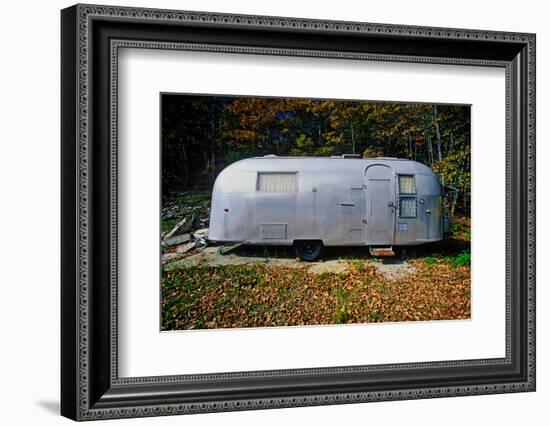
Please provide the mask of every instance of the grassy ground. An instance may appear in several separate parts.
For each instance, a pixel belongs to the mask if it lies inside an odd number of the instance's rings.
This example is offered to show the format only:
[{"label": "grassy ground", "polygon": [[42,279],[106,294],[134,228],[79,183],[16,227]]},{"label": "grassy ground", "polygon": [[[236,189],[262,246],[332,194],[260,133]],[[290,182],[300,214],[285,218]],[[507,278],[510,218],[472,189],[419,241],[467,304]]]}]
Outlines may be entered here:
[{"label": "grassy ground", "polygon": [[296,268],[268,265],[197,266],[163,273],[162,286],[162,301],[163,307],[162,330],[244,327],[255,327],[405,321],[469,319],[471,306],[470,291],[470,253],[469,249],[470,231],[468,219],[457,219],[451,237],[440,243],[406,249],[406,255],[414,271],[398,278],[391,278],[379,272],[373,263],[377,260],[358,256],[352,250],[342,260],[350,265],[346,274],[323,273],[315,274],[308,272],[307,266]]}]

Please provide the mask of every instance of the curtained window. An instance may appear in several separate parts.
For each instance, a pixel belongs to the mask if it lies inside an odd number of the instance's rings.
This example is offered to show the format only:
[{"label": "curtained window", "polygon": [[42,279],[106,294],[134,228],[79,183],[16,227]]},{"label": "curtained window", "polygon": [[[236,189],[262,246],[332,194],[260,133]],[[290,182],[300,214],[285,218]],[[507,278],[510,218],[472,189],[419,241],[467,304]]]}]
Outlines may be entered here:
[{"label": "curtained window", "polygon": [[413,175],[398,175],[399,189],[399,217],[406,218],[415,218],[417,215],[417,203],[416,190],[415,179]]},{"label": "curtained window", "polygon": [[258,183],[257,187],[258,191],[265,192],[298,192],[297,173],[265,173],[261,172],[263,173],[258,173]]}]

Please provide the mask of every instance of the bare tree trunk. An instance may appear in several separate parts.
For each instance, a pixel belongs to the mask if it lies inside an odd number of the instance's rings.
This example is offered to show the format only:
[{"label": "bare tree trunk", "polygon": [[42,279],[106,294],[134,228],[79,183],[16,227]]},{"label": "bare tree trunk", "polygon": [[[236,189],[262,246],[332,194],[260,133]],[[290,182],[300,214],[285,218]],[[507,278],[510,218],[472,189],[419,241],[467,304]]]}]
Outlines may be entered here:
[{"label": "bare tree trunk", "polygon": [[[469,206],[468,199],[467,190],[467,186],[465,181],[463,190],[464,192],[464,204],[463,202],[464,208],[464,212],[466,213]],[[466,172],[469,173],[470,171],[470,156],[467,156],[466,163]]]},{"label": "bare tree trunk", "polygon": [[321,146],[322,144],[322,137],[321,120],[321,114],[318,114],[318,145]]},{"label": "bare tree trunk", "polygon": [[434,164],[433,163],[433,150],[431,138],[431,135],[427,135],[429,136],[426,136],[428,153],[428,160],[430,165]]},{"label": "bare tree trunk", "polygon": [[352,153],[355,154],[355,141],[354,132],[354,128],[352,123],[350,123],[351,132],[352,148]]},{"label": "bare tree trunk", "polygon": [[181,160],[184,183],[184,186],[187,187],[189,183],[190,176],[189,175],[189,168],[188,157],[186,147],[184,141],[183,143],[183,138],[180,138],[181,142],[182,140],[181,147]]},{"label": "bare tree trunk", "polygon": [[437,141],[438,155],[438,159],[441,163],[442,160],[441,141],[438,112],[437,109],[437,105],[434,105],[434,120],[435,124]]},{"label": "bare tree trunk", "polygon": [[454,216],[455,208],[456,208],[457,196],[457,192],[453,192],[451,208],[451,216]]},{"label": "bare tree trunk", "polygon": [[[209,179],[210,161],[210,157],[209,152],[210,146],[208,136],[209,138],[208,132],[207,123],[204,123],[201,127],[201,133],[204,141],[203,146],[204,146],[203,151],[203,155],[206,175],[201,176],[208,181]],[[201,185],[204,184],[203,179],[201,179]]]},{"label": "bare tree trunk", "polygon": [[430,141],[428,140],[428,136],[424,135],[424,162],[429,164],[430,162]]},{"label": "bare tree trunk", "polygon": [[210,140],[210,156],[209,179],[209,184],[212,185],[214,180],[215,170],[215,151],[216,129],[216,118],[214,117],[212,121],[212,132]]}]

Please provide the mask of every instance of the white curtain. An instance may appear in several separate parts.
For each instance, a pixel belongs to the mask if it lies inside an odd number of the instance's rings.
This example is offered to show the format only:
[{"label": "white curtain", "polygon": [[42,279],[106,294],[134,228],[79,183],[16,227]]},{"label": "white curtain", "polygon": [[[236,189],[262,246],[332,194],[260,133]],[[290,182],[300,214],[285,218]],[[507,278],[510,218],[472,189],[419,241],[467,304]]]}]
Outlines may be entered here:
[{"label": "white curtain", "polygon": [[400,175],[399,178],[399,190],[400,194],[416,194],[415,181],[414,176],[404,175]]},{"label": "white curtain", "polygon": [[402,217],[416,217],[416,197],[400,197],[399,204],[399,216]]},{"label": "white curtain", "polygon": [[297,179],[297,173],[258,173],[258,190],[264,192],[298,192]]}]

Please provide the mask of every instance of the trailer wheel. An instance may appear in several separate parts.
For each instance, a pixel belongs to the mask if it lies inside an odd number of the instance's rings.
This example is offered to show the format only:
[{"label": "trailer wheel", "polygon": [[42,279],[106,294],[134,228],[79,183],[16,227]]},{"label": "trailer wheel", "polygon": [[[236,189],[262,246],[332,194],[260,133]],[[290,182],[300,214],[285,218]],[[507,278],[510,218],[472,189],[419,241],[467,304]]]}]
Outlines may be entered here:
[{"label": "trailer wheel", "polygon": [[296,255],[302,260],[310,262],[317,260],[321,256],[323,249],[323,245],[321,241],[317,240],[307,240],[303,241],[294,241],[294,247]]}]

